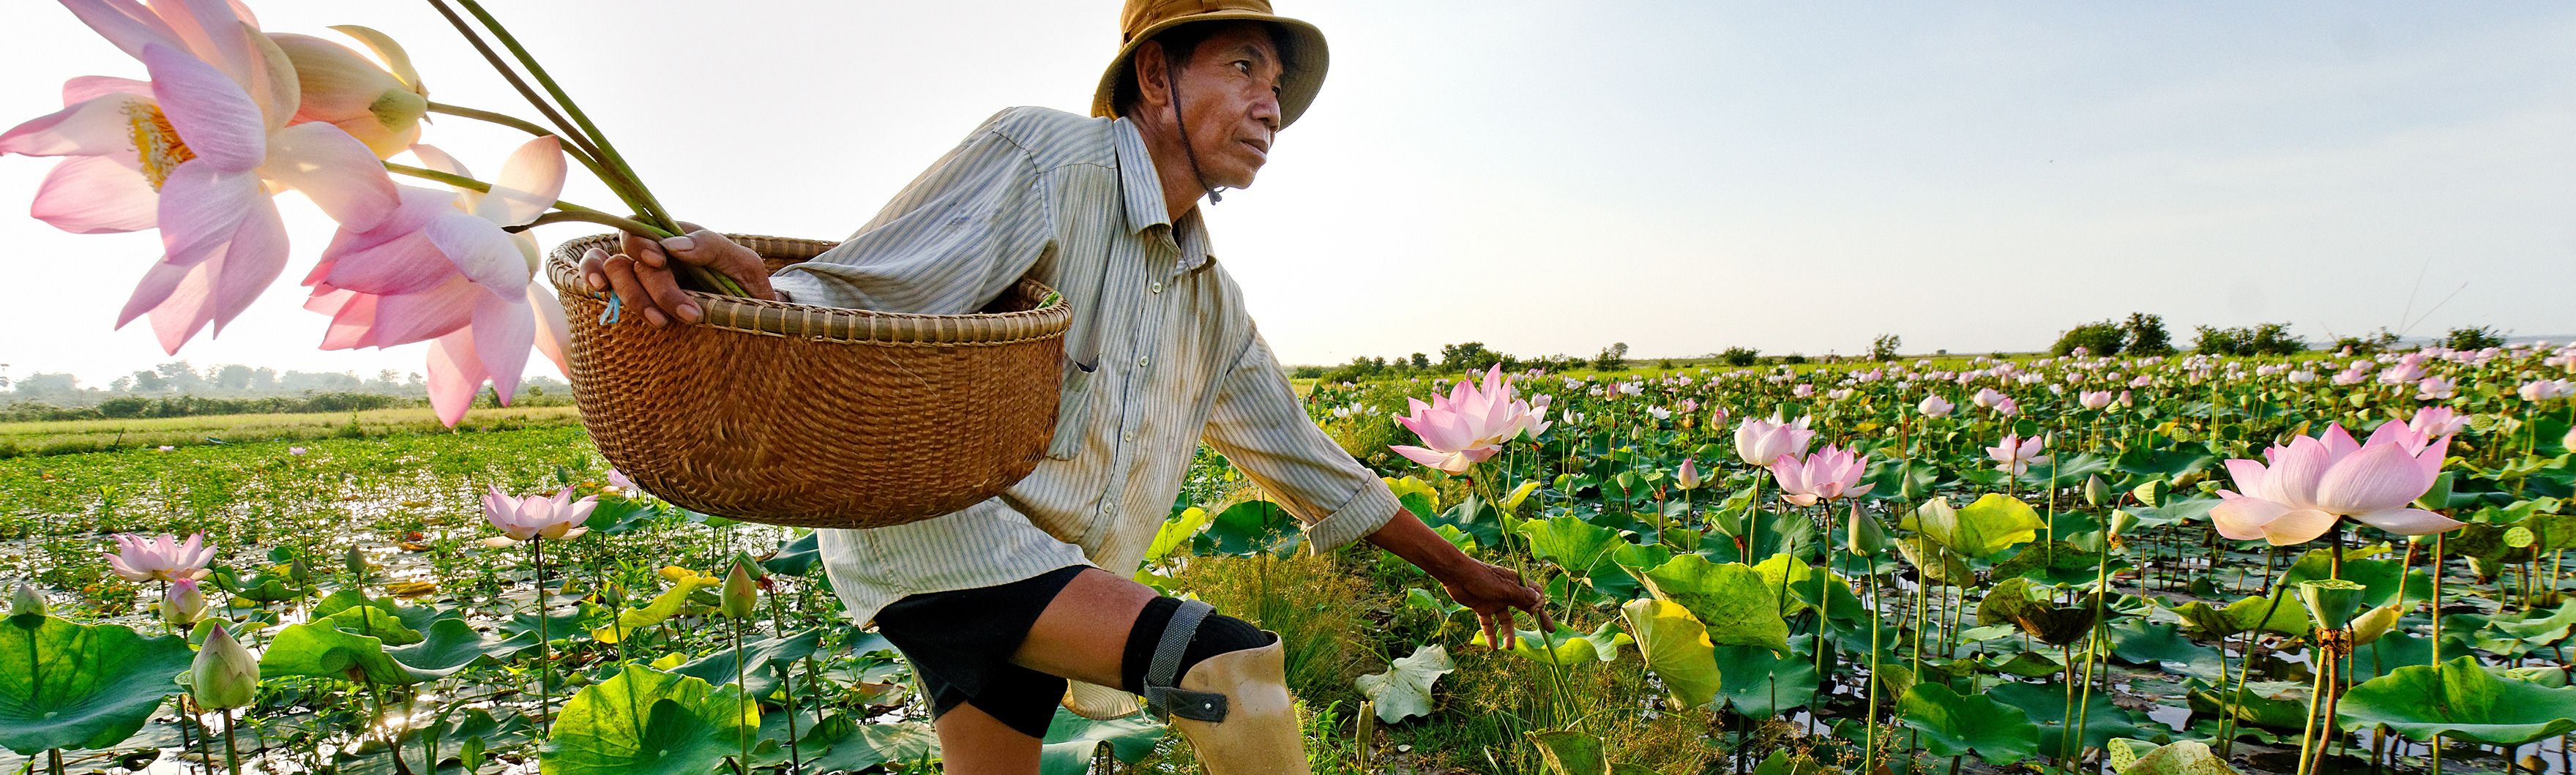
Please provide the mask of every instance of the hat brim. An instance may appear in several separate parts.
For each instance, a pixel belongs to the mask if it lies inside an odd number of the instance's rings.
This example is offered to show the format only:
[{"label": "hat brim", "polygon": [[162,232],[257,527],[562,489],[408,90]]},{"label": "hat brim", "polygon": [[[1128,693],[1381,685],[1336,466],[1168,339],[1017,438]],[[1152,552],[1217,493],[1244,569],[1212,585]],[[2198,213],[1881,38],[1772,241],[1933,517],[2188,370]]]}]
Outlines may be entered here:
[{"label": "hat brim", "polygon": [[1253,11],[1219,11],[1168,19],[1150,26],[1136,34],[1123,46],[1102,77],[1095,92],[1092,114],[1097,117],[1116,116],[1115,95],[1120,85],[1131,77],[1129,67],[1132,54],[1147,41],[1165,31],[1187,24],[1241,20],[1267,22],[1292,40],[1284,71],[1289,74],[1279,96],[1281,129],[1291,125],[1304,113],[1319,91],[1329,64],[1329,53],[1321,30],[1304,21]]}]

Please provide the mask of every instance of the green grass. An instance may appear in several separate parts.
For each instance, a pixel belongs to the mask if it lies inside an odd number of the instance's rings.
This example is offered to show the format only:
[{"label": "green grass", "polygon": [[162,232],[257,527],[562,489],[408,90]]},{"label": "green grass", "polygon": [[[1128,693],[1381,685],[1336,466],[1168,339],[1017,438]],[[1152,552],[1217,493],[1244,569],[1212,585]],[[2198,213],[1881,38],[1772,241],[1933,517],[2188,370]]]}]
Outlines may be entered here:
[{"label": "green grass", "polygon": [[[376,437],[450,432],[426,406],[369,410],[350,413],[265,414],[0,423],[0,457],[38,456],[157,448],[164,445],[181,447],[217,443]],[[579,425],[579,412],[574,406],[475,408],[453,430],[460,432],[480,432]]]}]

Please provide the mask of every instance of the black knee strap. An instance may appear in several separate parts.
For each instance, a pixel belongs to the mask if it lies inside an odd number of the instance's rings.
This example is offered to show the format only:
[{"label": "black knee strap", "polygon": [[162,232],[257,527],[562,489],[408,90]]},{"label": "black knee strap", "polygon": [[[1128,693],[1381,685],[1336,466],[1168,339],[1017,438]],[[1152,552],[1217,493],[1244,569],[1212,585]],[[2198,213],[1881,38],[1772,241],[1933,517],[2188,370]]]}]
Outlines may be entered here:
[{"label": "black knee strap", "polygon": [[1172,716],[1211,723],[1222,722],[1227,713],[1227,698],[1221,693],[1192,691],[1178,688],[1176,684],[1185,652],[1196,635],[1200,625],[1214,610],[1212,605],[1198,600],[1182,600],[1162,632],[1142,682],[1148,709],[1159,716]]}]

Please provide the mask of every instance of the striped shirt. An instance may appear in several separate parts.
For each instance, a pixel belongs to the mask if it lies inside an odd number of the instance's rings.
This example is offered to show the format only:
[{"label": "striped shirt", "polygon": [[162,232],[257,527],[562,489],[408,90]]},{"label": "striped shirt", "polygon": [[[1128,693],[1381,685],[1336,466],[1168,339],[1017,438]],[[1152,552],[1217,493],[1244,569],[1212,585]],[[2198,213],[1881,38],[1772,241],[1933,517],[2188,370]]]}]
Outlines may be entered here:
[{"label": "striped shirt", "polygon": [[935,314],[972,312],[1027,275],[1060,290],[1076,311],[1066,339],[1068,362],[1096,340],[1099,364],[1087,381],[1087,410],[1058,420],[1081,423],[1071,454],[1043,459],[1029,476],[995,497],[954,513],[900,526],[818,531],[827,574],[853,622],[865,624],[885,605],[908,594],[995,586],[1070,565],[1089,564],[1124,577],[1134,575],[1181,487],[1197,446],[1205,440],[1301,522],[1309,551],[1328,550],[1375,532],[1400,508],[1388,488],[1316,427],[1245,311],[1238,287],[1213,257],[1197,210],[1172,222],[1151,157],[1133,124],[1037,108],[1012,108],[991,118],[914,181],[847,241],[815,258],[780,270],[772,284],[797,303]]}]

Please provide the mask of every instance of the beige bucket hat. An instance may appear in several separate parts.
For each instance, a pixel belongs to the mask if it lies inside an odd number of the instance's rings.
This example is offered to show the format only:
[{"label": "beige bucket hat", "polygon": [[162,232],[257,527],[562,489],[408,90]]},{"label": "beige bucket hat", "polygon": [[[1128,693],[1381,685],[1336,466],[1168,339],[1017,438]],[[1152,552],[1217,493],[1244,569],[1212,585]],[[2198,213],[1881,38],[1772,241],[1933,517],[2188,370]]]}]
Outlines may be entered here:
[{"label": "beige bucket hat", "polygon": [[1307,22],[1275,15],[1268,0],[1127,0],[1121,15],[1123,46],[1105,72],[1096,91],[1091,114],[1101,117],[1116,116],[1114,98],[1120,84],[1129,80],[1129,58],[1144,42],[1169,29],[1191,23],[1237,20],[1261,21],[1271,24],[1291,41],[1284,66],[1286,76],[1279,95],[1281,128],[1296,122],[1318,93],[1328,66],[1328,50],[1321,31]]}]

